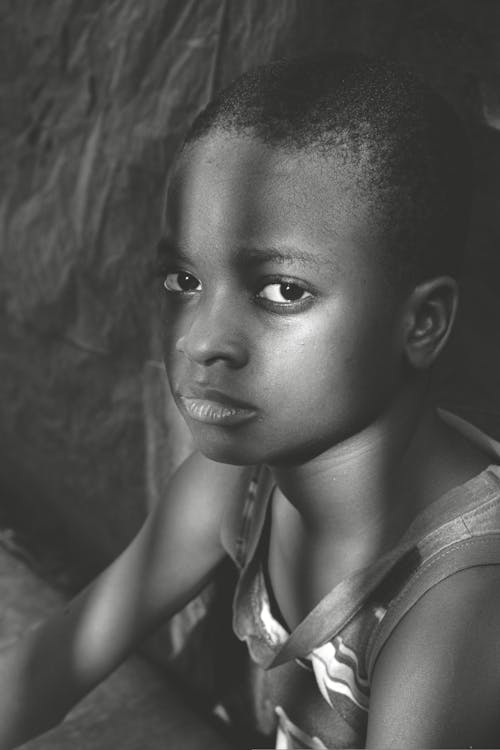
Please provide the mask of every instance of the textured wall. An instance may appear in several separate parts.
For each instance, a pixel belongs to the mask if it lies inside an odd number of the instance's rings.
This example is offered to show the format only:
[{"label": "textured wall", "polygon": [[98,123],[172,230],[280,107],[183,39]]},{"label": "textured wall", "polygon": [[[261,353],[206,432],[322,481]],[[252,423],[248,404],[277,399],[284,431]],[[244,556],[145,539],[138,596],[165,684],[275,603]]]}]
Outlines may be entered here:
[{"label": "textured wall", "polygon": [[472,237],[463,316],[438,381],[446,401],[500,434],[500,401],[496,385],[500,375],[497,292],[499,223],[496,214],[499,196],[500,124],[500,6],[485,0],[366,1],[356,0],[150,0],[140,3],[135,0],[4,0],[0,3],[1,63],[0,165],[0,485],[5,504],[28,510],[34,527],[52,528],[98,566],[121,547],[138,526],[148,503],[154,502],[172,469],[188,448],[185,433],[171,410],[159,361],[158,339],[166,322],[155,319],[155,284],[151,277],[151,261],[159,229],[163,187],[174,150],[188,123],[213,92],[244,69],[275,56],[321,48],[350,49],[389,54],[407,62],[453,101],[469,124],[481,179]]}]

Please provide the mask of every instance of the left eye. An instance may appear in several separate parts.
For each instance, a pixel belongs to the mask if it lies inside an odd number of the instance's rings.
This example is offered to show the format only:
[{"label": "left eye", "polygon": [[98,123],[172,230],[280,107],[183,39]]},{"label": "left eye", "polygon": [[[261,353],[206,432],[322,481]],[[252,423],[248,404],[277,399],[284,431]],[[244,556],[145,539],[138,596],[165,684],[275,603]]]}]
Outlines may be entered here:
[{"label": "left eye", "polygon": [[201,290],[201,284],[198,279],[191,274],[186,272],[174,272],[167,274],[167,275],[164,281],[164,286],[167,291],[189,294]]},{"label": "left eye", "polygon": [[296,284],[288,282],[283,282],[279,283],[272,283],[268,284],[261,289],[257,296],[273,302],[284,304],[301,301],[312,296],[311,293]]}]

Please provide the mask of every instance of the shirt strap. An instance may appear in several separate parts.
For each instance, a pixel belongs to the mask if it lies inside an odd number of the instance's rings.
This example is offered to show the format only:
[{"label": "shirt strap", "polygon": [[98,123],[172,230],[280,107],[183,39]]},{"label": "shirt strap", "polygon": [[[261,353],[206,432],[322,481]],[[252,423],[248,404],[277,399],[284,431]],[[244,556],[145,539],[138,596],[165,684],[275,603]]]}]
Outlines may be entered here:
[{"label": "shirt strap", "polygon": [[410,579],[399,595],[394,599],[381,622],[378,626],[372,638],[367,659],[369,678],[371,680],[376,661],[383,647],[401,620],[430,589],[454,574],[472,567],[500,564],[500,533],[496,532],[461,540],[447,546],[427,560]]}]

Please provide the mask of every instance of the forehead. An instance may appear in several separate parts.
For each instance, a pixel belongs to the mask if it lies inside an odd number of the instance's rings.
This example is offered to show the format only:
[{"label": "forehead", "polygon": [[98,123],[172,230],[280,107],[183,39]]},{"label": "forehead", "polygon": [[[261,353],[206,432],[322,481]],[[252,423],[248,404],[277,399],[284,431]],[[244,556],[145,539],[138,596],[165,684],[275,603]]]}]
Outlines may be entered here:
[{"label": "forehead", "polygon": [[373,244],[372,211],[370,204],[360,188],[362,166],[354,164],[340,152],[326,157],[301,151],[291,151],[269,146],[256,138],[244,135],[215,133],[192,144],[182,153],[174,169],[169,186],[166,219],[168,228],[182,245],[197,247],[201,242],[206,250],[223,242],[232,246],[294,244],[317,253],[341,253],[354,244],[358,250]]}]

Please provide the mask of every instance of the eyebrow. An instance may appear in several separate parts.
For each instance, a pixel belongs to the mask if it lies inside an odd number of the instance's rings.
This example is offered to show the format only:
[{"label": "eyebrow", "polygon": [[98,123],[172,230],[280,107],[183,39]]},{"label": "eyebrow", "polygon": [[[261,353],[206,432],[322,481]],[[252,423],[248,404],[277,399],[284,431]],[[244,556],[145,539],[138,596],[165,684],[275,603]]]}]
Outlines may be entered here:
[{"label": "eyebrow", "polygon": [[[321,259],[315,254],[293,246],[287,245],[282,247],[261,247],[243,246],[237,250],[238,261],[241,265],[256,266],[268,263],[275,263],[279,264],[292,263],[299,264],[306,267],[312,265],[320,269],[326,266],[333,267],[333,259]],[[172,258],[179,261],[190,261],[189,256],[169,236],[162,236],[158,242],[157,247],[157,255],[159,259]]]},{"label": "eyebrow", "polygon": [[303,266],[308,266],[313,265],[320,268],[324,267],[325,264],[330,265],[328,260],[319,259],[317,255],[306,251],[302,249],[287,245],[282,247],[267,247],[261,248],[249,247],[243,248],[240,252],[243,262],[252,265],[256,265],[266,263],[297,263]]},{"label": "eyebrow", "polygon": [[176,259],[185,260],[187,259],[187,256],[183,253],[179,249],[174,243],[171,237],[164,235],[158,240],[156,247],[156,254],[158,259],[163,259],[169,256],[175,256]]}]

